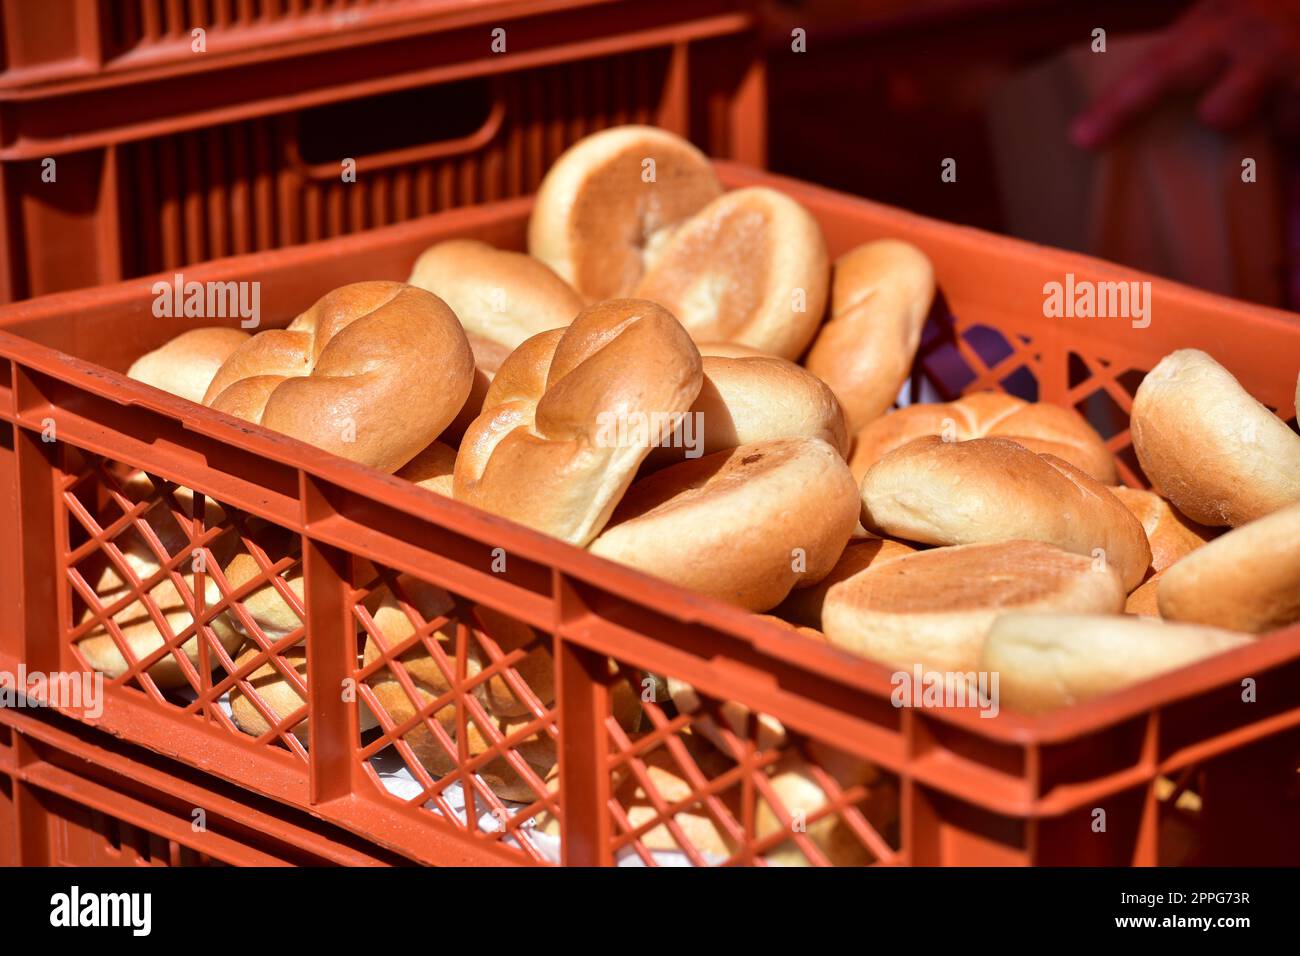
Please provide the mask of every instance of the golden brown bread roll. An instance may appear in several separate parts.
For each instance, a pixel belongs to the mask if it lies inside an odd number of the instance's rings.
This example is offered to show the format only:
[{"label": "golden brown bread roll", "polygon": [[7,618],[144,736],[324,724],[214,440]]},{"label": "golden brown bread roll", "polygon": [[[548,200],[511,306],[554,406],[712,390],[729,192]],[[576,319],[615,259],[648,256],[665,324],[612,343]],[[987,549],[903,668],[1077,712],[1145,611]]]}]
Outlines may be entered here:
[{"label": "golden brown bread roll", "polygon": [[453,497],[453,474],[457,451],[440,441],[434,441],[396,473],[396,477],[404,479],[446,497]]},{"label": "golden brown bread roll", "polygon": [[829,574],[814,586],[796,587],[775,611],[777,615],[804,627],[821,629],[822,625],[822,611],[826,594],[832,586],[870,567],[916,552],[916,548],[902,542],[872,536],[850,540]]},{"label": "golden brown bread roll", "polygon": [[1241,525],[1300,500],[1300,439],[1285,423],[1247,393],[1229,372],[1203,351],[1183,348],[1168,355],[1146,376],[1135,394],[1131,414],[1132,442],[1140,463],[1155,489],[1191,519],[1207,526]]},{"label": "golden brown bread roll", "polygon": [[862,244],[835,261],[830,317],[816,337],[805,363],[810,370],[828,383],[839,399],[854,433],[887,411],[894,402],[911,369],[935,291],[934,269],[925,254],[907,242],[885,239]]},{"label": "golden brown bread roll", "polygon": [[708,159],[689,142],[667,131],[645,126],[624,126],[598,132],[571,146],[551,167],[540,186],[528,226],[528,250],[591,302],[632,295],[646,267],[647,257],[675,225],[698,211],[723,192]]},{"label": "golden brown bread roll", "polygon": [[512,350],[533,334],[568,325],[585,304],[580,295],[541,261],[525,254],[497,249],[481,241],[457,239],[438,243],[425,250],[415,262],[407,284],[432,292],[450,307],[468,333]]},{"label": "golden brown bread roll", "polygon": [[[163,646],[165,640],[147,606],[135,599],[112,615],[112,619],[135,660],[139,661]],[[76,645],[89,666],[113,680],[127,671],[128,661],[106,628],[98,623]],[[143,516],[166,554],[174,556],[188,549],[189,537],[176,519],[169,502],[165,498],[154,503]],[[195,620],[170,575],[149,589],[148,595],[174,636],[179,634]],[[113,540],[126,565],[143,582],[156,575],[161,566],[156,553],[138,529],[132,528]],[[89,577],[99,603],[107,608],[130,595],[131,589],[115,564],[107,563]],[[160,689],[190,686],[174,653],[169,653],[148,668],[148,675]],[[136,473],[124,484],[123,492],[132,502],[141,502],[155,492],[153,483],[142,473]],[[243,637],[229,628],[220,615],[208,625],[227,653],[235,654]],[[227,531],[207,547],[217,564],[229,559],[239,544],[233,532]],[[192,556],[184,558],[177,568],[189,597],[197,600],[198,578],[196,562]],[[180,486],[171,495],[182,515],[190,519],[197,513],[193,491]],[[204,497],[204,526],[210,529],[225,520],[225,511],[216,501]],[[204,608],[210,608],[220,602],[222,594],[210,575],[204,574]],[[197,670],[200,662],[198,636],[192,636],[179,646]],[[94,616],[88,607],[80,616],[81,625]],[[209,649],[209,662],[215,667],[219,662],[215,650]]]},{"label": "golden brown bread roll", "polygon": [[1014,441],[1037,453],[1056,455],[1104,484],[1113,485],[1116,480],[1115,463],[1102,438],[1077,412],[1046,403],[1029,403],[1010,395],[997,392],[978,392],[949,403],[912,405],[878,418],[856,433],[850,465],[859,480],[873,464],[887,453],[919,437],[936,435],[949,441],[964,441],[976,438],[995,437]]},{"label": "golden brown bread roll", "polygon": [[482,415],[469,427],[458,453],[453,481],[456,498],[581,546],[587,544],[600,531],[658,437],[655,429],[636,426],[663,419],[669,433],[698,396],[702,382],[701,361],[693,342],[672,315],[654,303],[638,300],[610,300],[585,309],[568,328],[544,333],[525,341],[500,368],[490,387]]},{"label": "golden brown bread roll", "polygon": [[1160,571],[1150,576],[1136,589],[1129,594],[1125,603],[1125,613],[1134,615],[1159,618],[1161,616],[1158,609],[1157,590],[1160,581],[1163,577],[1164,572]]},{"label": "golden brown bread roll", "polygon": [[198,403],[202,402],[211,380],[229,355],[251,337],[249,333],[239,329],[220,327],[205,327],[188,331],[172,339],[159,348],[142,356],[133,363],[127,373],[129,377]]},{"label": "golden brown bread roll", "polygon": [[1114,486],[1109,489],[1142,524],[1152,553],[1151,573],[1159,573],[1204,544],[1216,535],[1216,531],[1191,521],[1175,509],[1165,500],[1153,492],[1121,486]]},{"label": "golden brown bread roll", "polygon": [[856,520],[856,490],[847,466],[830,445],[818,439],[781,439],[747,445],[673,465],[633,484],[604,531],[590,545],[591,552],[738,606],[761,611],[776,606],[800,580],[815,582],[827,575],[846,545]]},{"label": "golden brown bread roll", "polygon": [[934,436],[917,439],[883,456],[864,476],[861,487],[864,527],[876,533],[930,544],[949,545],[1012,540],[1046,541],[1073,553],[1101,558],[1119,570],[1127,591],[1137,587],[1150,564],[1151,554],[1142,526],[1106,487],[1068,463],[1050,455],[1038,455],[1015,442],[997,437],[950,443]]},{"label": "golden brown bread roll", "polygon": [[[242,668],[261,656],[263,662],[242,679],[252,688],[276,726],[290,718],[299,710],[303,715],[288,730],[305,743],[309,740],[307,716],[305,710],[306,698],[284,676],[291,668],[306,689],[308,681],[305,644],[298,644],[279,654],[280,666],[276,666],[255,643],[249,641],[234,662],[237,668]],[[234,722],[241,731],[252,736],[259,737],[269,732],[273,726],[254,701],[245,695],[237,682],[230,690],[228,695]]]},{"label": "golden brown bread roll", "polygon": [[1065,614],[1008,614],[996,620],[985,643],[981,669],[999,674],[1000,698],[1004,708],[1031,714],[1067,707],[1252,642],[1252,636],[1203,626],[1170,623],[1151,618]]},{"label": "golden brown bread roll", "polygon": [[833,645],[893,667],[909,668],[918,664],[928,669],[957,673],[975,671],[986,634],[995,619],[1009,611],[1048,610],[1117,613],[1123,609],[1125,591],[1118,573],[1111,565],[1097,565],[1090,559],[1042,542],[1023,540],[930,549],[874,565],[829,588],[823,609],[824,633]]},{"label": "golden brown bread roll", "polygon": [[725,193],[676,228],[656,252],[634,294],[660,303],[673,313],[697,341],[731,340],[793,361],[802,353],[815,334],[825,309],[829,271],[825,242],[816,220],[797,202],[767,187],[753,187]]},{"label": "golden brown bread roll", "polygon": [[1262,633],[1300,621],[1300,503],[1239,526],[1177,562],[1164,573],[1156,595],[1162,617],[1172,620],[1200,623],[1238,631]]},{"label": "golden brown bread roll", "polygon": [[755,442],[783,438],[819,438],[833,446],[842,457],[847,455],[848,437],[842,411],[829,387],[797,364],[774,356],[737,358],[703,356],[702,360],[703,382],[699,395],[672,439],[652,450],[645,463],[649,469]]},{"label": "golden brown bread roll", "polygon": [[395,282],[359,282],[336,289],[321,298],[285,328],[263,331],[235,350],[217,372],[203,400],[204,404],[387,472],[396,471],[442,433],[462,408],[471,390],[475,362],[460,322],[443,302],[428,292]]}]

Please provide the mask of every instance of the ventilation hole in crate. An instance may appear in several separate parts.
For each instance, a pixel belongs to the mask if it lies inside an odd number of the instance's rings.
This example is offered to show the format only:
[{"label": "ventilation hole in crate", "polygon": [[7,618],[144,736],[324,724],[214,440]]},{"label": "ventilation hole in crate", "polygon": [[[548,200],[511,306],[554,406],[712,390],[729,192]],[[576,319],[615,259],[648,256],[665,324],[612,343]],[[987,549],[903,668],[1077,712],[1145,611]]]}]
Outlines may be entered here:
[{"label": "ventilation hole in crate", "polygon": [[1117,451],[1115,455],[1120,473],[1121,483],[1142,488],[1148,488],[1150,483],[1146,478],[1133,448],[1130,443]]},{"label": "ventilation hole in crate", "polygon": [[713,866],[731,862],[774,866],[865,865],[894,859],[898,849],[898,786],[896,778],[817,741],[791,734],[773,717],[756,714],[738,703],[713,700],[677,679],[655,678],[657,691],[650,700],[642,699],[639,719],[634,725],[615,706],[607,723],[611,754],[611,855],[619,865],[674,866]]},{"label": "ventilation hole in crate", "polygon": [[1162,866],[1195,865],[1199,854],[1201,831],[1204,824],[1203,794],[1204,790],[1204,773],[1199,767],[1183,769],[1175,778],[1160,776],[1152,784],[1158,804],[1159,819],[1158,850],[1158,864]]},{"label": "ventilation hole in crate", "polygon": [[962,337],[973,349],[986,368],[990,368],[1014,354],[1014,348],[1001,331],[984,325],[974,325],[961,332]]},{"label": "ventilation hole in crate", "polygon": [[1129,369],[1115,376],[1114,380],[1121,386],[1128,395],[1135,396],[1137,391],[1145,377],[1146,372],[1138,369]]},{"label": "ventilation hole in crate", "polygon": [[1027,366],[1022,366],[1014,372],[1000,380],[1001,387],[1008,393],[1029,402],[1036,402],[1038,398],[1038,380]]},{"label": "ventilation hole in crate", "polygon": [[940,342],[927,354],[920,359],[925,376],[936,388],[944,401],[950,400],[961,394],[976,380],[977,376],[955,345],[950,342]]},{"label": "ventilation hole in crate", "polygon": [[466,600],[428,582],[381,568],[359,568],[354,609],[363,655],[356,675],[363,732],[359,757],[372,781],[410,805],[427,807],[449,825],[490,835],[536,861],[558,861],[558,844],[537,825],[543,812],[552,819],[559,812],[555,797],[558,780],[555,678],[551,637],[487,606]]},{"label": "ventilation hole in crate", "polygon": [[1106,389],[1102,389],[1075,403],[1076,410],[1107,440],[1128,429],[1129,421],[1127,409],[1121,406]]},{"label": "ventilation hole in crate", "polygon": [[1073,389],[1093,378],[1093,371],[1077,353],[1069,352],[1067,361],[1068,388]]}]

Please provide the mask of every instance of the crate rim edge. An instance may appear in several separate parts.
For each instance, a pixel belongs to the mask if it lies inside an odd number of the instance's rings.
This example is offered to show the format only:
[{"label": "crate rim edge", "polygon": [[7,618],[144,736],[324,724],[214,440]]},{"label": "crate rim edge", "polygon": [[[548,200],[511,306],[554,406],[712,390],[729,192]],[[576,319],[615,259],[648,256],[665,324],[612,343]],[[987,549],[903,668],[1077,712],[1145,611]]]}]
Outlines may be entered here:
[{"label": "crate rim edge", "polygon": [[[76,311],[82,304],[131,301],[155,283],[172,279],[177,269],[106,285],[60,292],[0,306],[0,355],[16,366],[69,378],[79,387],[122,405],[134,405],[176,420],[189,430],[248,450],[325,483],[373,498],[382,484],[385,504],[428,522],[481,541],[492,534],[513,553],[664,616],[709,627],[798,669],[889,700],[892,668],[807,639],[740,609],[612,562],[504,518],[418,488],[409,483],[127,378],[123,374],[26,338],[5,328]],[[1300,623],[1259,636],[1258,641],[1039,717],[1006,711],[991,723],[966,708],[926,708],[926,714],[1009,746],[1045,746],[1076,739],[1245,676],[1252,671],[1280,666],[1300,655]],[[730,161],[713,160],[727,188],[761,185],[872,209],[908,222],[923,232],[959,232],[963,243],[1025,254],[1150,282],[1163,293],[1207,304],[1226,304],[1294,332],[1289,313],[1207,292],[1110,262],[942,221]],[[210,260],[181,269],[193,280],[255,269],[259,263],[289,266],[297,259],[318,258],[322,247],[344,249],[359,238],[351,235],[275,250]],[[420,234],[424,217],[366,232],[366,236]],[[41,429],[18,411],[16,395],[13,410],[0,408],[0,418],[18,427]],[[474,220],[482,205],[437,213],[439,221]],[[491,205],[520,212],[532,207],[530,195]],[[675,610],[667,613],[655,601],[661,595],[671,598]],[[161,468],[154,472],[169,480],[186,482]],[[315,538],[307,521],[299,533]]]}]

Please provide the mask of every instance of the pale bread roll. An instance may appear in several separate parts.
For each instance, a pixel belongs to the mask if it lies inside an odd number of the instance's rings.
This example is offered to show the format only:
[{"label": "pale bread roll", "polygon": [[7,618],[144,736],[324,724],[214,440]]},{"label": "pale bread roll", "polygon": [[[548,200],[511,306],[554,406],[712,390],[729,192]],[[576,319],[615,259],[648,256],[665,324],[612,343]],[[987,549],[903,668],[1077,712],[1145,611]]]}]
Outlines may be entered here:
[{"label": "pale bread roll", "polygon": [[822,625],[822,611],[827,593],[832,586],[870,567],[916,552],[916,548],[905,543],[871,536],[850,540],[829,574],[817,584],[809,587],[796,587],[775,611],[777,615],[804,627],[821,629]]},{"label": "pale bread roll", "polygon": [[1262,633],[1300,621],[1300,504],[1295,504],[1235,528],[1170,567],[1163,576],[1157,594],[1161,616],[1171,620],[1195,622],[1248,633]]},{"label": "pale bread roll", "polygon": [[1169,354],[1148,373],[1135,394],[1131,414],[1132,442],[1140,464],[1156,490],[1191,519],[1207,526],[1238,526],[1300,500],[1300,439],[1285,423],[1245,391],[1234,376],[1204,352],[1184,348]]},{"label": "pale bread roll", "polygon": [[528,226],[528,250],[589,301],[630,296],[641,279],[649,257],[676,225],[698,211],[723,192],[708,158],[685,139],[658,128],[632,125],[605,130],[580,140],[557,159],[541,182]]},{"label": "pale bread roll", "polygon": [[603,533],[590,544],[591,552],[732,604],[759,611],[776,606],[799,581],[816,582],[828,574],[845,547],[856,521],[856,490],[846,464],[830,445],[818,439],[782,439],[752,444],[673,465],[633,484]]},{"label": "pale bread roll", "polygon": [[226,359],[208,387],[203,402],[216,409],[390,473],[401,467],[441,434],[461,410],[470,394],[474,373],[473,355],[461,324],[444,302],[426,291],[395,282],[361,282],[340,287],[322,297],[284,329],[267,330],[249,339]]},{"label": "pale bread roll", "polygon": [[1039,455],[1008,439],[990,438],[948,443],[937,437],[923,437],[886,454],[865,475],[861,485],[863,526],[876,533],[925,543],[947,545],[1014,540],[1041,540],[1072,552],[1101,559],[1119,569],[1127,591],[1137,587],[1151,562],[1150,549],[1141,524],[1106,487],[1066,462],[1049,455]]},{"label": "pale bread roll", "polygon": [[1152,555],[1151,573],[1159,573],[1203,545],[1217,534],[1215,530],[1195,523],[1181,514],[1159,495],[1149,491],[1113,485],[1110,490],[1141,523],[1146,534]]},{"label": "pale bread roll", "polygon": [[1029,403],[1010,395],[997,392],[977,392],[952,402],[912,405],[876,419],[856,433],[850,466],[858,481],[873,464],[890,451],[920,437],[936,435],[950,441],[964,441],[976,438],[994,437],[1012,440],[1037,453],[1056,455],[1104,484],[1113,485],[1116,480],[1116,468],[1113,457],[1099,434],[1075,411],[1044,403]]},{"label": "pale bread roll", "polygon": [[501,250],[476,240],[455,239],[438,243],[425,250],[415,262],[407,284],[429,291],[444,301],[456,315],[467,332],[503,346],[508,352],[536,333],[568,325],[584,305],[582,297],[540,260],[521,253]]},{"label": "pale bread roll", "polygon": [[1042,542],[1019,540],[932,549],[875,565],[831,587],[826,597],[822,617],[826,638],[836,646],[895,668],[910,668],[918,664],[927,669],[965,674],[977,668],[985,636],[996,617],[1011,611],[1047,610],[1116,613],[1123,609],[1125,591],[1115,568]]},{"label": "pale bread roll", "polygon": [[410,481],[426,489],[447,497],[453,497],[453,475],[456,456],[456,450],[439,441],[435,441],[397,472],[396,477]]},{"label": "pale bread roll", "polygon": [[817,336],[806,359],[807,368],[829,384],[845,409],[851,430],[857,432],[892,406],[910,371],[935,293],[934,271],[929,259],[917,248],[900,240],[885,239],[859,245],[835,261],[830,317]]},{"label": "pale bread roll", "polygon": [[995,622],[985,643],[981,669],[999,674],[1000,702],[1005,709],[1032,714],[1070,706],[1252,642],[1252,636],[1203,626],[1170,623],[1146,617],[1050,614],[1005,614]]},{"label": "pale bread roll", "polygon": [[767,187],[750,187],[723,194],[678,227],[657,252],[636,289],[635,296],[659,302],[674,314],[697,341],[731,340],[793,361],[806,349],[821,321],[826,304],[829,270],[826,245],[816,220],[797,202]]},{"label": "pale bread roll", "polygon": [[454,497],[582,547],[600,532],[655,442],[652,431],[616,426],[664,418],[675,424],[697,398],[702,382],[701,359],[693,342],[673,316],[655,303],[631,299],[605,301],[582,311],[567,328],[543,333],[524,342],[497,371],[479,418],[468,429],[459,450],[454,473]]},{"label": "pale bread roll", "polygon": [[205,327],[188,331],[172,339],[159,348],[142,356],[133,363],[127,373],[129,377],[198,403],[202,402],[210,382],[226,358],[250,337],[249,333],[241,329],[222,327]]},{"label": "pale bread roll", "polygon": [[776,357],[729,358],[702,356],[703,383],[698,397],[678,428],[647,457],[646,468],[655,469],[682,460],[761,441],[784,438],[818,438],[833,446],[843,458],[848,452],[848,436],[843,414],[831,390],[820,380],[795,363]]}]

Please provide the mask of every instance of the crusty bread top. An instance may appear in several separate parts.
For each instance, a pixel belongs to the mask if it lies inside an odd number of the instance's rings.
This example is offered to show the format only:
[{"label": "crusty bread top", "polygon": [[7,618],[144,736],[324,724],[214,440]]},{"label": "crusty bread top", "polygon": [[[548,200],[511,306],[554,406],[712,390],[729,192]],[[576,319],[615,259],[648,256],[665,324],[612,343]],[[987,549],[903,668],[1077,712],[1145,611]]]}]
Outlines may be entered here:
[{"label": "crusty bread top", "polygon": [[775,610],[775,614],[802,628],[822,628],[822,609],[828,588],[870,567],[916,552],[917,548],[902,542],[871,536],[849,541],[831,571],[816,585],[796,588]]},{"label": "crusty bread top", "polygon": [[1151,552],[1141,525],[1107,488],[1068,463],[1053,456],[1035,454],[1016,442],[996,437],[949,443],[932,436],[919,438],[888,453],[868,470],[861,483],[864,527],[874,532],[907,540],[944,545],[1023,539],[1044,541],[1078,554],[1101,556],[1119,569],[1127,590],[1138,586],[1150,564]]},{"label": "crusty bread top", "polygon": [[645,269],[647,250],[654,247],[672,227],[705,206],[723,191],[710,162],[697,148],[679,136],[658,128],[632,125],[608,129],[584,138],[561,155],[548,171],[538,191],[528,229],[528,249],[589,301],[632,295]]},{"label": "crusty bread top", "polygon": [[838,258],[834,266],[830,316],[815,339],[806,361],[807,367],[829,384],[844,406],[851,430],[858,431],[891,407],[911,368],[935,291],[934,268],[923,252],[906,242],[888,239],[864,243]]},{"label": "crusty bread top", "polygon": [[250,339],[232,353],[214,377],[205,396],[205,404],[387,472],[394,472],[431,442],[452,422],[470,393],[474,372],[473,356],[463,328],[444,302],[426,291],[395,282],[360,282],[338,288],[325,295],[284,329],[267,330]]},{"label": "crusty bread top", "polygon": [[226,359],[251,336],[241,329],[221,327],[205,327],[188,331],[174,338],[159,348],[142,356],[133,363],[127,373],[129,377],[201,404],[212,379]]},{"label": "crusty bread top", "polygon": [[788,359],[797,359],[817,331],[825,308],[830,277],[826,244],[816,221],[801,205],[783,194],[764,186],[726,192],[679,226],[655,253],[634,294],[661,303],[677,317],[697,341],[722,340],[739,342]]},{"label": "crusty bread top", "polygon": [[415,262],[408,283],[437,295],[451,308],[468,333],[504,346],[508,351],[538,332],[568,325],[585,304],[577,292],[540,260],[521,253],[497,249],[481,241],[458,239],[438,243],[425,250]]},{"label": "crusty bread top", "polygon": [[1075,411],[1044,403],[1029,403],[1008,394],[997,392],[976,392],[952,402],[911,405],[876,419],[855,435],[851,468],[858,479],[884,454],[916,438],[928,435],[938,435],[952,441],[963,441],[975,438],[994,437],[1012,440],[1037,453],[1056,455],[1105,484],[1114,484],[1117,478],[1114,460],[1100,435]]},{"label": "crusty bread top", "polygon": [[1135,395],[1131,415],[1133,445],[1141,466],[1154,487],[1192,520],[1211,526],[1239,525],[1300,500],[1300,439],[1284,422],[1246,392],[1231,373],[1206,353],[1191,348],[1171,352],[1147,374]]}]

